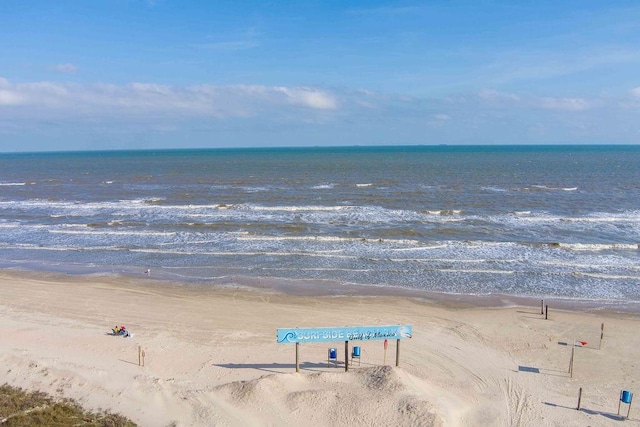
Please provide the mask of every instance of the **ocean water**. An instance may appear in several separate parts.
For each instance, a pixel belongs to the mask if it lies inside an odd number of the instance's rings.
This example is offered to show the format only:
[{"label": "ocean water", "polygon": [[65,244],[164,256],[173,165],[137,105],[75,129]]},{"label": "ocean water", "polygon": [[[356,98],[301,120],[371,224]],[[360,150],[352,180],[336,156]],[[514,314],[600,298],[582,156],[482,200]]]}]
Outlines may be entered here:
[{"label": "ocean water", "polygon": [[422,146],[406,147],[293,148],[0,154],[0,267],[84,274],[93,273],[138,275],[151,268],[152,277],[214,285],[240,277],[292,279],[295,286],[320,286],[331,283],[473,295],[504,294],[518,296],[570,298],[621,304],[640,302],[640,146]]}]

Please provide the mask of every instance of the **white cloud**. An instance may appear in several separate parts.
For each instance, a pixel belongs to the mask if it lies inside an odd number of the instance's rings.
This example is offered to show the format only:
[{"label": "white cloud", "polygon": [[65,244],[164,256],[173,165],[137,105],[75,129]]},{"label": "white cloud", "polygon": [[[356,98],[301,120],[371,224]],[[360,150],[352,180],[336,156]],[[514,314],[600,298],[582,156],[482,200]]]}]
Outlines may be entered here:
[{"label": "white cloud", "polygon": [[256,28],[251,27],[231,35],[226,32],[206,36],[207,42],[195,45],[196,47],[204,49],[222,51],[236,51],[252,49],[261,46],[260,40],[262,35]]},{"label": "white cloud", "polygon": [[126,85],[98,84],[85,85],[49,82],[40,82],[13,84],[5,79],[0,79],[0,106],[10,106],[23,105],[37,109],[41,115],[59,115],[63,117],[84,116],[154,116],[161,115],[197,117],[205,116],[221,118],[269,115],[279,111],[291,110],[310,111],[329,111],[338,109],[338,102],[335,95],[327,91],[305,87],[278,87],[254,85],[216,86],[211,85],[175,86],[135,82]]},{"label": "white cloud", "polygon": [[519,102],[521,98],[518,95],[509,93],[504,93],[493,90],[487,89],[479,91],[478,95],[481,99],[497,103],[504,103],[506,102],[510,103],[515,102]]},{"label": "white cloud", "polygon": [[[321,143],[323,139],[349,141],[351,137],[363,144],[392,139],[400,141],[439,141],[447,143],[513,143],[517,141],[530,143],[627,141],[633,141],[629,129],[637,129],[637,109],[622,105],[623,100],[632,107],[640,97],[640,87],[631,91],[639,97],[602,95],[589,98],[559,94],[545,97],[516,92],[487,90],[436,97],[423,97],[364,90],[346,90],[299,86],[235,85],[224,86],[204,84],[182,86],[145,82],[133,82],[126,84],[79,84],[43,81],[18,84],[0,77],[0,132],[26,136],[37,131],[46,136],[56,128],[59,132],[122,135],[149,132],[169,134],[176,138],[186,135],[204,141],[222,138],[227,145],[237,135],[253,135],[243,143],[249,144],[263,137],[265,131]],[[610,129],[618,129],[616,136],[610,133]]]},{"label": "white cloud", "polygon": [[504,108],[516,107],[519,108],[536,108],[552,110],[573,111],[582,111],[593,107],[597,102],[588,100],[581,98],[553,97],[548,97],[526,96],[510,93],[504,93],[493,90],[486,89],[479,92],[478,96],[481,101],[495,108],[496,106]]},{"label": "white cloud", "polygon": [[640,62],[640,50],[635,47],[626,48],[619,46],[594,46],[590,46],[560,53],[553,50],[544,49],[536,50],[519,50],[501,52],[495,55],[495,61],[480,68],[479,73],[485,76],[486,82],[501,83],[532,80],[536,81],[569,76],[576,73],[592,70],[606,69],[610,67],[631,66]]},{"label": "white cloud", "polygon": [[551,98],[547,97],[545,98],[541,98],[536,102],[540,108],[547,109],[555,110],[576,111],[582,111],[590,108],[591,104],[587,101],[583,99],[579,98]]},{"label": "white cloud", "polygon": [[632,95],[636,97],[640,97],[640,86],[635,88],[634,88],[630,91]]},{"label": "white cloud", "polygon": [[58,64],[54,66],[54,70],[64,73],[68,73],[72,74],[78,71],[78,67],[73,64],[69,63],[64,63],[62,64]]},{"label": "white cloud", "polygon": [[0,106],[12,106],[19,105],[23,103],[23,99],[19,94],[12,91],[6,90],[0,90]]},{"label": "white cloud", "polygon": [[288,101],[292,104],[299,105],[314,109],[327,110],[332,110],[337,108],[337,102],[334,96],[326,92],[307,88],[288,88],[282,87],[277,89],[287,96]]}]

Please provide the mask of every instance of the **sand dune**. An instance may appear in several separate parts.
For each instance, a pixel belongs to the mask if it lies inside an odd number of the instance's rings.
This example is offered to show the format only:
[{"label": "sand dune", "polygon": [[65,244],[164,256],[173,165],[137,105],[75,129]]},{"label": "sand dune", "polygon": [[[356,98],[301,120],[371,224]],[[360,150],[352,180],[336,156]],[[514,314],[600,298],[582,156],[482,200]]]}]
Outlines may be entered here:
[{"label": "sand dune", "polygon": [[[88,408],[119,412],[144,426],[191,425],[255,426],[272,425],[345,426],[360,425],[439,426],[618,425],[621,419],[617,414],[620,390],[639,392],[639,316],[629,313],[553,311],[546,321],[537,306],[522,304],[490,308],[407,297],[305,297],[236,288],[220,289],[115,277],[74,277],[5,271],[0,276],[0,381],[75,399]],[[296,374],[294,345],[276,343],[276,328],[386,324],[413,324],[413,337],[402,341],[400,366],[395,368],[395,341],[385,355],[381,341],[361,342],[362,358],[345,372],[343,364],[327,368],[327,346],[342,348],[343,344],[301,344],[301,372]],[[125,324],[134,336],[129,338],[110,336],[108,331],[117,324]],[[640,416],[632,406],[627,425],[640,425]],[[572,350],[575,358],[573,378],[567,373]],[[582,410],[576,411],[578,390],[583,387]],[[605,322],[605,339],[600,344],[600,325]],[[139,366],[139,348],[145,353],[144,366]],[[622,405],[623,416],[629,407]]]}]

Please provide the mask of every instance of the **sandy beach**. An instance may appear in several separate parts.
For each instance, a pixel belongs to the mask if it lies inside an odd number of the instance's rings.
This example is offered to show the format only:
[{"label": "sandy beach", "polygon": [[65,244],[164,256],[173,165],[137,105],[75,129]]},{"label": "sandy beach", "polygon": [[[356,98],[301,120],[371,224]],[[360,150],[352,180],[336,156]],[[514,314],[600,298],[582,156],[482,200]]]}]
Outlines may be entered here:
[{"label": "sandy beach", "polygon": [[[588,312],[551,309],[546,321],[538,303],[491,307],[411,297],[376,296],[309,296],[285,295],[265,289],[219,288],[122,277],[55,275],[4,270],[0,274],[0,382],[75,399],[88,409],[105,409],[123,414],[142,426],[264,426],[312,425],[316,426],[387,425],[441,426],[618,425],[623,418],[617,415],[621,389],[639,393],[640,315],[592,310]],[[344,342],[300,345],[300,373],[295,373],[295,345],[276,343],[276,328],[383,325],[412,324],[414,337],[401,341],[400,366],[395,367],[396,343],[391,341],[386,355],[381,341],[360,342],[361,358],[344,371]],[[327,367],[327,347],[338,347],[339,366]],[[108,334],[115,325],[125,325],[134,336],[125,338]],[[640,410],[632,405],[626,425],[640,425]],[[578,389],[582,388],[581,410],[577,410]],[[574,355],[573,375],[568,372],[572,351]],[[622,403],[620,415],[627,415],[628,405]],[[144,366],[139,366],[141,350],[144,354]],[[604,340],[599,339],[604,322]]]}]

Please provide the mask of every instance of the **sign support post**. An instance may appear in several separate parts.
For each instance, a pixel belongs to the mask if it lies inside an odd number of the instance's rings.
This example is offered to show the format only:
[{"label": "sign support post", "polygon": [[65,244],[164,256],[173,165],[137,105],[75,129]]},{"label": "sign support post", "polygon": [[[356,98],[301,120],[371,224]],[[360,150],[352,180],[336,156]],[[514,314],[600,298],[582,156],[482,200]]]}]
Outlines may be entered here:
[{"label": "sign support post", "polygon": [[349,362],[349,341],[345,341],[345,372],[348,372]]},{"label": "sign support post", "polygon": [[384,341],[384,350],[383,365],[387,366],[386,365],[386,356],[388,345],[388,341],[386,338]]}]

